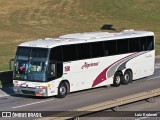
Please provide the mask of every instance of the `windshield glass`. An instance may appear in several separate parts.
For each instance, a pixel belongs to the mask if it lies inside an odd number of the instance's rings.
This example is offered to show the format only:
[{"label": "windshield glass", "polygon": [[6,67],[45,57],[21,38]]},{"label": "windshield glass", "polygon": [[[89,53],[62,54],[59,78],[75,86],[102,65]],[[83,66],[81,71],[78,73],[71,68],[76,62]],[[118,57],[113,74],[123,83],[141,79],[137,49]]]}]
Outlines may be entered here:
[{"label": "windshield glass", "polygon": [[22,47],[18,47],[16,55],[15,67],[14,74],[14,79],[24,80],[29,81],[45,81],[46,79],[45,75],[46,69],[46,63],[48,55],[48,49],[44,48],[36,48]]}]

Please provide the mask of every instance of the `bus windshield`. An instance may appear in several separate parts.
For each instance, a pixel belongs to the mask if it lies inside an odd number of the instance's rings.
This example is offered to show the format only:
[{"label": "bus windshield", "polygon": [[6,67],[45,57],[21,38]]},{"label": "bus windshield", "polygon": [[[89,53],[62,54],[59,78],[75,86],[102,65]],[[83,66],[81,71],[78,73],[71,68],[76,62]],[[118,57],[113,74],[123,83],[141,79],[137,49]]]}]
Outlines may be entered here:
[{"label": "bus windshield", "polygon": [[14,72],[14,79],[29,81],[37,81],[44,82],[46,79],[45,75],[46,71],[46,63],[48,56],[48,49],[44,48],[39,48],[23,47],[18,47],[16,55],[15,65]]}]

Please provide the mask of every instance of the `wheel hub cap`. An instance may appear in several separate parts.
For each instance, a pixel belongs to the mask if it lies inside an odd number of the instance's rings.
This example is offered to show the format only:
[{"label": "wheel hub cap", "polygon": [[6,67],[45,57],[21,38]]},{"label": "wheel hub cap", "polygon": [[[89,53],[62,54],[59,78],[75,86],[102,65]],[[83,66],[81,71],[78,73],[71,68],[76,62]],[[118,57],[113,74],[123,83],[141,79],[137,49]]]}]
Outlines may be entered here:
[{"label": "wheel hub cap", "polygon": [[60,93],[63,94],[67,93],[66,92],[66,91],[65,87],[61,87],[60,89]]}]

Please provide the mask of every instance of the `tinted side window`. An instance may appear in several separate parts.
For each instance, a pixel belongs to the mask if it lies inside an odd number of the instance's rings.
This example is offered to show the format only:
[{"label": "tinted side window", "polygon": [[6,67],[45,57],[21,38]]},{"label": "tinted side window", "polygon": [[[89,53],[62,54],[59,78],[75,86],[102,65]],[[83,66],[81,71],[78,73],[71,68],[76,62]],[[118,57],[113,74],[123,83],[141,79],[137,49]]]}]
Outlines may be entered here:
[{"label": "tinted side window", "polygon": [[73,61],[77,59],[77,52],[76,45],[65,45],[67,46],[63,46],[63,61],[66,61],[64,62],[69,61]]},{"label": "tinted side window", "polygon": [[119,39],[121,40],[117,40],[117,54],[121,54],[128,53],[128,39],[121,39],[123,40]]},{"label": "tinted side window", "polygon": [[146,37],[140,37],[140,50],[143,51],[147,50],[146,42],[147,44],[146,40]]},{"label": "tinted side window", "polygon": [[147,50],[153,50],[154,48],[154,37],[152,36],[148,36],[147,39],[147,46],[146,44]]},{"label": "tinted side window", "polygon": [[104,44],[104,52],[105,56],[114,55],[116,54],[116,41],[115,40],[113,41],[105,41]]},{"label": "tinted side window", "polygon": [[86,59],[91,58],[91,54],[90,43],[86,43],[84,44],[79,44],[77,45],[78,55],[78,59]]},{"label": "tinted side window", "polygon": [[140,49],[140,43],[139,38],[130,38],[129,41],[129,52],[138,52]]},{"label": "tinted side window", "polygon": [[58,46],[59,47],[52,48],[50,52],[50,60],[61,61],[62,61],[62,47]]},{"label": "tinted side window", "polygon": [[93,42],[95,43],[91,43],[91,46],[92,58],[99,57],[103,57],[104,55],[103,42]]}]

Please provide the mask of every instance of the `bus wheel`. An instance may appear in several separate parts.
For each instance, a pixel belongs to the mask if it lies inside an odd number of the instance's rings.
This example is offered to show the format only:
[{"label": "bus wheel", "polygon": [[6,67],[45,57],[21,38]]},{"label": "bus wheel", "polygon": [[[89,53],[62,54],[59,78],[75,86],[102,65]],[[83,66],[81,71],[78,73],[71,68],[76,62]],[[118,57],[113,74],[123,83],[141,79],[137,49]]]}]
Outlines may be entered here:
[{"label": "bus wheel", "polygon": [[119,87],[121,83],[122,77],[120,72],[116,72],[114,76],[113,83],[114,88],[115,87]]},{"label": "bus wheel", "polygon": [[58,88],[58,98],[64,98],[67,94],[67,87],[65,83],[64,82],[60,83],[60,84]]},{"label": "bus wheel", "polygon": [[122,84],[126,85],[130,83],[132,80],[132,73],[128,70],[126,70],[123,76],[122,83]]}]

